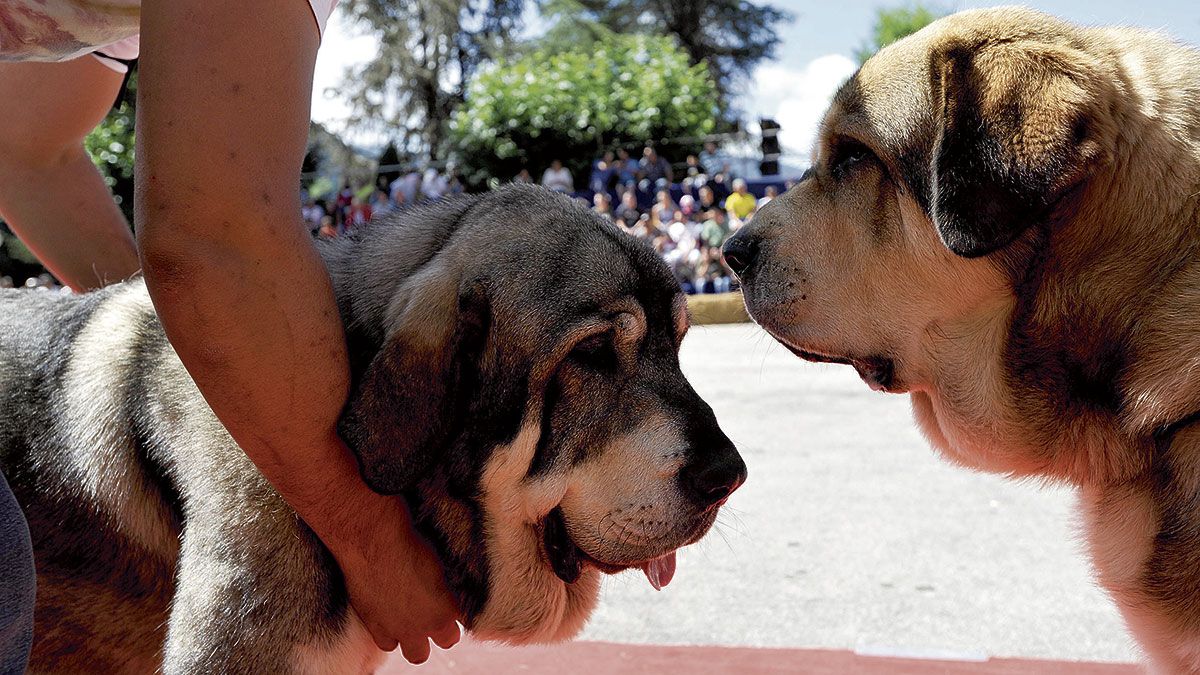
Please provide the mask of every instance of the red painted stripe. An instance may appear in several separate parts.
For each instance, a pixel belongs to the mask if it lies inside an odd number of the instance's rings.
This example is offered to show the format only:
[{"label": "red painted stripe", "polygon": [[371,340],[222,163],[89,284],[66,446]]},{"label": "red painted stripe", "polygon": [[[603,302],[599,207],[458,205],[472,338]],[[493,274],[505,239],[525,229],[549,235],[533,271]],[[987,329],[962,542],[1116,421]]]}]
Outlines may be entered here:
[{"label": "red painted stripe", "polygon": [[[690,675],[773,675],[781,673],[815,675],[853,673],[857,675],[957,674],[986,675],[1132,675],[1143,671],[1136,665],[1124,664],[997,658],[979,662],[878,657],[857,655],[845,650],[752,648],[742,647],[633,645],[598,642],[575,642],[562,645],[513,648],[485,643],[465,641],[448,652],[435,651],[428,662],[415,671],[423,675],[454,674],[486,675],[516,673],[523,675],[661,675],[675,673]],[[397,652],[386,662],[378,675],[396,675],[415,672]]]}]

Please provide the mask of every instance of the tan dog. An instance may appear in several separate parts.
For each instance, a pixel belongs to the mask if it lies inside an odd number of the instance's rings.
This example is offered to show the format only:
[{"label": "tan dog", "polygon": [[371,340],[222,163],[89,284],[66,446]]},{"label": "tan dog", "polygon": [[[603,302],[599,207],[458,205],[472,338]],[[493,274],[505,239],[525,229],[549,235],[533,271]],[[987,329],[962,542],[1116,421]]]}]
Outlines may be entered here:
[{"label": "tan dog", "polygon": [[853,364],[873,388],[910,393],[916,419],[933,445],[956,463],[993,472],[1065,482],[1079,487],[1091,555],[1100,578],[1153,662],[1163,671],[1200,672],[1200,336],[1200,54],[1155,34],[1127,29],[1084,29],[1029,10],[1005,8],[957,13],[881,51],[841,88],[823,121],[813,168],[795,188],[768,205],[726,245],[726,259],[743,280],[747,307],[758,322],[802,358]]}]

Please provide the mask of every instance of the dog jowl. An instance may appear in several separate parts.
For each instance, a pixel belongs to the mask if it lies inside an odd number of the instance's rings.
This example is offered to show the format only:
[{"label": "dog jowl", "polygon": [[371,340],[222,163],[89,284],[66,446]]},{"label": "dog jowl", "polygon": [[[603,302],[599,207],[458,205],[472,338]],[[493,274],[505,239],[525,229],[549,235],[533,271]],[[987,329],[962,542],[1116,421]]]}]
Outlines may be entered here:
[{"label": "dog jowl", "polygon": [[[431,530],[461,534],[441,541],[446,558],[462,562],[460,589],[486,591],[460,594],[472,629],[483,635],[557,639],[576,632],[594,600],[599,573],[640,567],[654,586],[666,585],[674,571],[674,550],[697,539],[712,525],[721,502],[744,480],[745,467],[710,411],[682,376],[676,354],[687,328],[686,300],[651,250],[588,217],[586,230],[536,223],[513,230],[511,239],[492,242],[486,225],[460,230],[427,275],[415,275],[394,297],[381,350],[363,373],[362,384],[343,421],[344,434],[359,454],[367,481],[381,493],[414,490]],[[468,218],[488,221],[496,217],[481,209]]]},{"label": "dog jowl", "polygon": [[797,186],[759,211],[753,222],[726,243],[727,260],[743,280],[748,311],[766,330],[804,359],[851,363],[873,388],[910,394],[917,422],[934,447],[955,462],[987,471],[1066,482],[1079,487],[1088,543],[1098,574],[1154,663],[1166,672],[1200,672],[1200,509],[1196,505],[1200,380],[1193,365],[1200,359],[1200,269],[1194,253],[1200,237],[1200,53],[1158,34],[1119,28],[1082,28],[1027,9],[1001,8],[958,13],[878,52],[840,89],[821,123],[812,170]]},{"label": "dog jowl", "polygon": [[[353,389],[340,426],[371,488],[407,500],[416,522],[445,562],[447,582],[463,608],[468,630],[481,637],[519,643],[565,639],[579,631],[596,603],[601,575],[634,568],[657,588],[672,581],[676,550],[702,537],[746,474],[741,458],[679,369],[678,350],[687,328],[686,304],[673,277],[653,251],[567,199],[540,189],[516,187],[410,210],[321,247],[348,337]],[[33,670],[47,672],[368,672],[383,658],[352,609],[334,560],[224,431],[163,335],[142,282],[134,281],[82,296],[0,292],[0,463],[29,520],[39,573]]]}]

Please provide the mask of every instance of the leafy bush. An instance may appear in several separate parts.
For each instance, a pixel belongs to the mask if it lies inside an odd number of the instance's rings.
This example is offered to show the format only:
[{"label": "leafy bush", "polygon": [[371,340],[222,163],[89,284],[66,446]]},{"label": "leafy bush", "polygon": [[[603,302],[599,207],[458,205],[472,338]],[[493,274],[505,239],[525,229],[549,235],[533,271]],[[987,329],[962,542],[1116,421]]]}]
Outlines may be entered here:
[{"label": "leafy bush", "polygon": [[134,162],[134,128],[137,79],[135,73],[130,79],[121,105],[108,113],[104,120],[85,138],[85,147],[93,162],[99,169],[115,200],[132,224]]},{"label": "leafy bush", "polygon": [[666,139],[692,138],[690,145],[699,145],[699,138],[713,131],[717,110],[717,92],[705,63],[689,65],[687,55],[668,38],[640,35],[611,35],[581,50],[551,52],[540,50],[478,71],[469,87],[465,101],[450,122],[451,139],[468,184],[478,185],[490,179],[508,180],[526,166],[536,181],[553,158],[562,159],[581,187],[586,180],[592,158],[605,149],[626,146],[637,155],[641,144]]}]

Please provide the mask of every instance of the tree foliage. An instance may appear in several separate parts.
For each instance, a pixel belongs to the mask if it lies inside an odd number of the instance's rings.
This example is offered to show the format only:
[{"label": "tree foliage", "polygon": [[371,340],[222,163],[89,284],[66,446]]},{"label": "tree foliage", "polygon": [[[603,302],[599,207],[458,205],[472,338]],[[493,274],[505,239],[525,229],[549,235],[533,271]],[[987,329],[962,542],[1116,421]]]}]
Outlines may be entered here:
[{"label": "tree foliage", "polygon": [[85,147],[94,164],[98,167],[106,183],[113,192],[114,199],[122,210],[128,221],[132,223],[134,162],[134,129],[137,77],[135,72],[130,77],[121,105],[108,113],[104,119],[85,139]]},{"label": "tree foliage", "polygon": [[477,184],[488,178],[509,179],[524,165],[532,171],[543,169],[554,158],[562,159],[577,178],[585,178],[589,159],[604,149],[684,137],[698,138],[712,131],[716,117],[715,87],[704,63],[691,65],[686,55],[667,38],[637,35],[608,37],[587,48],[561,52],[537,51],[481,71],[472,82],[466,102],[451,122],[451,133],[467,173],[468,183]]},{"label": "tree foliage", "polygon": [[342,92],[352,109],[351,122],[354,127],[397,135],[403,149],[419,150],[433,159],[443,151],[445,126],[454,110],[462,101],[466,85],[477,66],[486,60],[493,49],[520,30],[523,0],[435,0],[415,2],[396,2],[392,0],[348,0],[343,10],[363,31],[379,39],[379,51],[375,58],[348,71]]},{"label": "tree foliage", "polygon": [[553,23],[545,39],[550,48],[590,39],[603,39],[608,33],[665,35],[673,38],[688,57],[691,64],[706,64],[723,108],[733,95],[745,91],[752,70],[761,60],[772,57],[780,41],[776,28],[778,23],[792,19],[790,13],[765,4],[761,5],[745,0],[548,0],[543,6],[543,12]]},{"label": "tree foliage", "polygon": [[937,11],[917,2],[917,4],[890,9],[876,9],[876,18],[871,37],[866,44],[855,51],[860,65],[881,49],[888,45],[920,30],[945,14],[945,12]]}]

